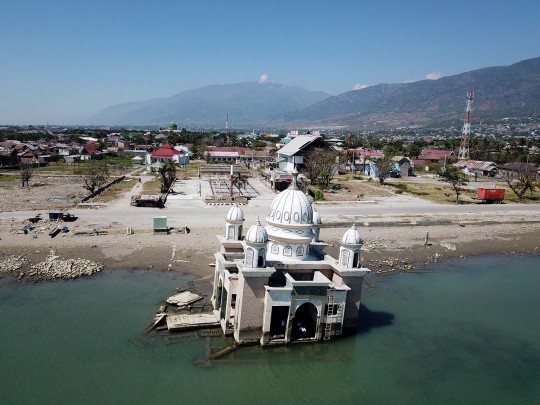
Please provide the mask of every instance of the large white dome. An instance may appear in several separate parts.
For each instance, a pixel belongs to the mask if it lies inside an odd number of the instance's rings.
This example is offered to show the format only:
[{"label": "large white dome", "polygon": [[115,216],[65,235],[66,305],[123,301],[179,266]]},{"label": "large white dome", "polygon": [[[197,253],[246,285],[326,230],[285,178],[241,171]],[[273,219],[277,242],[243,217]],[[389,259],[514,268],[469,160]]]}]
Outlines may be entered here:
[{"label": "large white dome", "polygon": [[309,226],[313,225],[313,212],[309,198],[300,190],[296,186],[292,186],[274,198],[265,220],[271,225],[294,228],[299,227]]},{"label": "large white dome", "polygon": [[343,236],[342,241],[340,241],[344,244],[349,245],[361,245],[363,242],[362,238],[359,231],[357,229],[355,225],[353,223],[352,227],[347,230]]},{"label": "large white dome", "polygon": [[231,207],[227,214],[226,219],[228,221],[244,221],[244,214],[241,208],[236,204],[232,207]]}]

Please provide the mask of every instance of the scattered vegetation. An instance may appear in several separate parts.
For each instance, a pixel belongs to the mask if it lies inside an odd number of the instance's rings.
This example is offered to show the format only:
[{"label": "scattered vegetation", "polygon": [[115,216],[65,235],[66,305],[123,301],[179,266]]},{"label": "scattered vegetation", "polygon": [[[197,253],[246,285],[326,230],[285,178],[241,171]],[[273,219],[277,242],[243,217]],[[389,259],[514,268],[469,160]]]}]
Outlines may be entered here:
[{"label": "scattered vegetation", "polygon": [[86,188],[90,193],[94,193],[98,189],[107,183],[109,176],[109,172],[107,164],[100,161],[95,160],[91,160],[84,163],[79,169]]},{"label": "scattered vegetation", "polygon": [[456,204],[459,204],[459,197],[462,192],[463,188],[469,181],[468,176],[460,170],[454,167],[449,167],[444,171],[439,174],[440,178],[439,180],[447,183],[451,185],[453,189],[456,196]]}]

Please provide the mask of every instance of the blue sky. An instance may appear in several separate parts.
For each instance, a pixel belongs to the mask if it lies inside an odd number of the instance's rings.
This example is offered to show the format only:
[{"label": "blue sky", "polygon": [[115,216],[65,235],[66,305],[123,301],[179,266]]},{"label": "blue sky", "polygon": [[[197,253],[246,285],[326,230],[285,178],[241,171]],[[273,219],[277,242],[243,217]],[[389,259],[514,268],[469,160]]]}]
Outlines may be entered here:
[{"label": "blue sky", "polygon": [[322,90],[334,95],[362,86],[388,82],[400,82],[451,75],[488,66],[505,65],[540,56],[540,1],[414,1],[316,1],[192,1],[174,0],[85,1],[1,0],[0,8],[0,124],[69,123],[98,112],[108,106],[125,102],[170,96],[179,92],[208,85],[259,81],[263,74],[268,81],[299,86],[311,90]]}]

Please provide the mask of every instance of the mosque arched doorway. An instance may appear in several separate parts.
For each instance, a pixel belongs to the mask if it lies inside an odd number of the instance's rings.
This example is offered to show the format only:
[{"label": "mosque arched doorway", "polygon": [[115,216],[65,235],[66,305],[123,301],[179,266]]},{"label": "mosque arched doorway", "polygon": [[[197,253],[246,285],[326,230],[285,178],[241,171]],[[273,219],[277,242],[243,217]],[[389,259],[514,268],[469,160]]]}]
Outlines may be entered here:
[{"label": "mosque arched doorway", "polygon": [[299,306],[296,311],[292,322],[291,339],[292,340],[308,339],[315,338],[317,330],[317,324],[318,312],[316,306],[310,302],[306,302]]}]

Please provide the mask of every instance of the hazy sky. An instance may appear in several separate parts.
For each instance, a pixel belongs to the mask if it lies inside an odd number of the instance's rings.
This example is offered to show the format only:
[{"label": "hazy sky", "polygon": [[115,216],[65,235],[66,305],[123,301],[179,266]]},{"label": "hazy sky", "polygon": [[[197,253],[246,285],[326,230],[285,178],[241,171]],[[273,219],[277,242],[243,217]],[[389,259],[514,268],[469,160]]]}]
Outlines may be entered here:
[{"label": "hazy sky", "polygon": [[540,56],[540,1],[462,0],[444,1],[319,1],[275,0],[271,2],[244,1],[92,0],[49,1],[1,0],[0,8],[0,124],[47,123],[67,123],[95,113],[108,106],[125,102],[170,96],[179,92],[212,84],[224,84],[264,80],[337,94],[367,85],[434,78],[494,65],[507,65],[526,59]]}]

